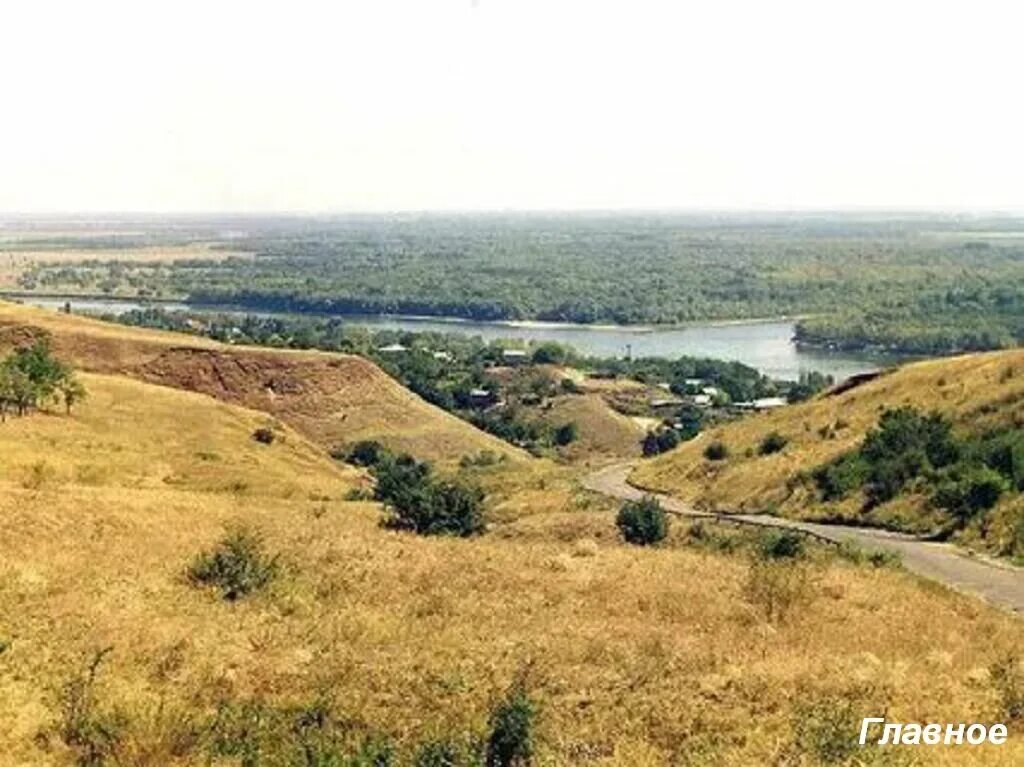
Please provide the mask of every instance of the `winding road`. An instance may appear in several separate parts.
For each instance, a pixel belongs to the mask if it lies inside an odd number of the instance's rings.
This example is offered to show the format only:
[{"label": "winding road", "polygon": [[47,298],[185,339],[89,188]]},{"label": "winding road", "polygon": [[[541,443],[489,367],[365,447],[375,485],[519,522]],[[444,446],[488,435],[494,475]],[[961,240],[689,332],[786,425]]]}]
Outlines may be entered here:
[{"label": "winding road", "polygon": [[681,500],[662,494],[646,492],[631,485],[627,478],[634,465],[630,463],[621,463],[609,466],[585,476],[582,481],[583,486],[592,491],[623,500],[635,500],[650,494],[658,499],[665,510],[680,516],[726,520],[735,523],[797,530],[822,540],[836,543],[847,540],[866,548],[887,550],[899,554],[906,569],[918,575],[944,584],[956,590],[976,596],[996,606],[1024,616],[1024,569],[973,556],[949,544],[924,541],[912,536],[875,529],[800,521],[761,515],[715,513],[697,511]]}]

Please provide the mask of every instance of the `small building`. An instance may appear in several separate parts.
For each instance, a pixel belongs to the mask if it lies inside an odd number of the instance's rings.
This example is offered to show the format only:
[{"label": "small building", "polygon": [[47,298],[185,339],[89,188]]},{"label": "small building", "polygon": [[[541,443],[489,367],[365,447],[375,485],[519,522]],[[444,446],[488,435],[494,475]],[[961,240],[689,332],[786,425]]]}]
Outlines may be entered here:
[{"label": "small building", "polygon": [[756,399],[751,401],[739,402],[735,405],[738,409],[759,411],[768,410],[785,406],[789,403],[784,397],[767,397]]},{"label": "small building", "polygon": [[708,396],[713,398],[719,396],[719,388],[711,386],[706,386],[701,389],[701,393]]},{"label": "small building", "polygon": [[712,396],[705,394],[698,394],[692,396],[691,400],[694,405],[700,407],[710,407],[712,404]]},{"label": "small building", "polygon": [[525,350],[517,349],[505,349],[502,353],[502,358],[505,363],[511,365],[518,365],[527,362],[529,358],[528,354]]},{"label": "small building", "polygon": [[494,393],[486,389],[477,388],[470,390],[469,395],[470,404],[476,407],[488,407],[496,402],[496,397]]},{"label": "small building", "polygon": [[659,398],[651,400],[650,405],[651,408],[656,410],[675,407],[678,407],[684,404],[683,400],[672,398]]},{"label": "small building", "polygon": [[698,378],[688,378],[684,380],[685,386],[690,387],[698,388],[703,386],[705,382],[704,379]]},{"label": "small building", "polygon": [[436,360],[446,362],[452,362],[453,358],[451,354],[445,351],[435,351],[432,356]]},{"label": "small building", "polygon": [[408,348],[399,343],[396,343],[377,348],[380,353],[388,354],[401,353],[408,351]]}]

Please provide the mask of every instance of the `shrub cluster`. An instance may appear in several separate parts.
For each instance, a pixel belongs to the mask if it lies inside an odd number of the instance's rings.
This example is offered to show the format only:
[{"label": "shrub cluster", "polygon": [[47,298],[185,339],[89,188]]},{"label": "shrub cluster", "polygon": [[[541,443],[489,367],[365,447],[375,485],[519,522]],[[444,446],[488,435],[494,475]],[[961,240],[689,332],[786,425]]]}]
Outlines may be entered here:
[{"label": "shrub cluster", "polygon": [[628,501],[621,507],[616,519],[616,524],[625,540],[630,543],[638,545],[649,545],[659,542],[666,537],[668,529],[668,519],[658,500],[650,495],[636,501]]},{"label": "shrub cluster", "polygon": [[648,431],[641,442],[642,451],[644,456],[654,456],[668,451],[673,449],[679,445],[681,440],[680,434],[674,429],[670,428],[660,428],[662,429]]},{"label": "shrub cluster", "polygon": [[929,490],[932,505],[947,512],[962,523],[993,507],[1006,492],[1024,490],[1024,434],[1014,429],[997,430],[980,435],[960,438],[953,434],[951,422],[939,413],[923,414],[910,406],[883,412],[877,428],[869,432],[860,448],[816,469],[812,476],[823,500],[834,501],[847,497],[851,492],[863,491],[867,509],[895,498],[912,485],[920,491]]},{"label": "shrub cluster", "polygon": [[387,511],[383,524],[394,529],[410,530],[422,535],[452,535],[467,537],[484,532],[486,527],[483,514],[485,496],[481,488],[461,482],[436,477],[428,463],[418,461],[409,454],[394,455],[380,444],[372,441],[359,442],[348,452],[347,461],[369,468],[376,478],[374,498],[385,504]]}]

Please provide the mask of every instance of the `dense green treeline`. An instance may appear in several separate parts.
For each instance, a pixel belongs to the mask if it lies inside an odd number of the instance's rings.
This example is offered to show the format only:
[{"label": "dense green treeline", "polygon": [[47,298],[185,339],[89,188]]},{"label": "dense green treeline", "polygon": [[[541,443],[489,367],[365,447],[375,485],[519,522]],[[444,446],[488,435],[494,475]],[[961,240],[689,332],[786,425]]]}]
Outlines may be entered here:
[{"label": "dense green treeline", "polygon": [[589,323],[664,323],[777,316],[813,316],[799,324],[799,339],[805,343],[848,348],[882,347],[922,354],[1007,346],[1024,341],[1024,223],[1011,218],[984,220],[950,217],[875,218],[848,216],[759,217],[613,216],[486,216],[482,215],[279,220],[262,225],[238,225],[245,236],[220,241],[223,249],[249,249],[256,257],[168,264],[130,264],[93,261],[37,267],[22,276],[22,287],[38,290],[181,297],[206,305],[232,304],[252,310],[336,314],[406,314],[462,317],[480,320],[527,319]]}]

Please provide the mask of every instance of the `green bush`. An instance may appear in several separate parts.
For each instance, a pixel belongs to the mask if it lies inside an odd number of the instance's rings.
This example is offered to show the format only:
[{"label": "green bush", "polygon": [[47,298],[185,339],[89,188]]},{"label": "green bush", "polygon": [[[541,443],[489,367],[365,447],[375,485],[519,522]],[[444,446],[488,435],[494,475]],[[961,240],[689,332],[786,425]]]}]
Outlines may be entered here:
[{"label": "green bush", "polygon": [[962,518],[969,518],[982,511],[990,509],[997,503],[1002,494],[1009,489],[1009,483],[999,472],[984,466],[977,466],[959,472],[939,485],[932,497],[932,504]]},{"label": "green bush", "polygon": [[483,512],[484,493],[479,488],[459,482],[435,479],[428,464],[419,462],[407,454],[394,458],[385,458],[374,469],[377,479],[375,497],[387,505],[388,515],[384,521],[385,526],[395,529],[409,530],[424,535],[444,534],[466,537],[485,531]]},{"label": "green bush", "polygon": [[388,452],[379,442],[372,440],[365,440],[355,443],[344,455],[344,460],[354,465],[365,467],[371,467],[377,465]]},{"label": "green bush", "polygon": [[529,697],[522,682],[516,682],[510,689],[503,700],[493,710],[489,722],[490,731],[486,747],[486,767],[525,767],[530,764],[534,747],[532,730],[537,712],[534,704]]},{"label": "green bush", "polygon": [[767,455],[779,452],[788,444],[789,439],[775,430],[763,438],[759,446],[759,453],[762,455]]},{"label": "green bush", "polygon": [[560,446],[565,446],[570,444],[578,439],[579,433],[577,425],[573,421],[560,426],[554,431],[552,439],[555,445]]},{"label": "green bush", "polygon": [[643,455],[648,457],[672,450],[680,444],[680,436],[674,429],[664,428],[657,431],[648,431],[641,443]]},{"label": "green bush", "polygon": [[666,538],[668,527],[668,519],[658,500],[651,496],[647,496],[637,501],[628,501],[621,507],[616,519],[616,524],[624,538],[627,542],[638,545],[650,545],[658,542]]},{"label": "green bush", "polygon": [[990,669],[990,677],[998,699],[998,718],[1004,721],[1008,720],[1015,722],[1024,720],[1024,667],[1021,663],[1020,659],[1014,656],[1007,656],[992,665]]},{"label": "green bush", "polygon": [[275,433],[270,427],[259,427],[253,433],[253,439],[260,444],[269,445],[275,441]]},{"label": "green bush", "polygon": [[805,536],[797,532],[785,530],[773,530],[762,533],[758,548],[758,554],[765,559],[796,559],[802,557],[805,552]]},{"label": "green bush", "polygon": [[226,600],[233,601],[264,588],[279,574],[278,557],[266,555],[261,535],[241,527],[232,531],[220,541],[216,547],[197,556],[189,566],[187,574],[193,584],[199,586],[216,586]]},{"label": "green bush", "polygon": [[726,445],[720,441],[713,441],[704,450],[703,454],[706,459],[713,461],[719,461],[724,460],[729,456],[729,451]]},{"label": "green bush", "polygon": [[847,454],[832,462],[816,468],[812,474],[814,480],[821,494],[823,500],[828,501],[840,500],[845,497],[851,492],[863,488],[868,472],[868,467],[858,452]]}]

